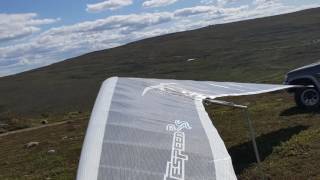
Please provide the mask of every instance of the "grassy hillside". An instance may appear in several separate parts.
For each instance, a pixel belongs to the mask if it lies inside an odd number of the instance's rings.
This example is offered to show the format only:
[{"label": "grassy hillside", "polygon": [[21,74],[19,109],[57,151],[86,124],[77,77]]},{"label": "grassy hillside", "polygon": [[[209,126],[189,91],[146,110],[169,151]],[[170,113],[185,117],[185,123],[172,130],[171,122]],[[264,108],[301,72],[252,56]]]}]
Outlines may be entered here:
[{"label": "grassy hillside", "polygon": [[[116,48],[91,53],[42,68],[12,76],[0,78],[0,123],[8,123],[6,127],[0,127],[0,131],[17,129],[29,127],[39,127],[43,121],[48,121],[51,126],[45,126],[7,135],[0,133],[0,179],[74,179],[89,115],[100,85],[103,80],[111,76],[123,76],[228,81],[263,82],[281,83],[287,71],[296,67],[314,62],[320,59],[320,8],[284,15],[228,24],[212,26],[192,31],[178,33],[147,39]],[[237,103],[249,105],[252,119],[257,132],[257,141],[262,161],[261,168],[266,179],[319,179],[320,170],[317,166],[319,161],[320,137],[320,119],[319,112],[310,112],[296,108],[290,95],[286,91],[262,95],[227,99]],[[225,107],[209,106],[207,110],[224,141],[232,158],[235,171],[240,179],[261,179],[261,175],[255,159],[244,118],[243,112]],[[37,147],[25,148],[26,144],[33,141],[39,143]],[[56,125],[50,123],[53,122],[67,122]],[[196,60],[186,61],[191,58]]]},{"label": "grassy hillside", "polygon": [[[216,25],[196,30],[147,39],[116,48],[91,53],[64,61],[50,66],[9,77],[0,78],[0,112],[3,118],[9,114],[19,115],[24,117],[38,115],[45,113],[63,113],[71,111],[86,111],[91,109],[97,92],[102,81],[111,76],[124,76],[204,80],[264,82],[281,82],[286,72],[293,68],[316,61],[320,56],[319,44],[320,34],[320,8],[290,14],[228,24]],[[186,61],[190,58],[195,58],[195,61]]]}]

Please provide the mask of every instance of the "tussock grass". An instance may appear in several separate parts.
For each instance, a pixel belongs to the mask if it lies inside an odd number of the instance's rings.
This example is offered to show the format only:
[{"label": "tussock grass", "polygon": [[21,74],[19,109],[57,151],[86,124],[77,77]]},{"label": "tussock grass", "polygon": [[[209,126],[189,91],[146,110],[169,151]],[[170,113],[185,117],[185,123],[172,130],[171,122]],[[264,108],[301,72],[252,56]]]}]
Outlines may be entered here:
[{"label": "tussock grass", "polygon": [[[299,109],[295,105],[292,97],[285,92],[279,92],[260,95],[228,98],[223,100],[236,102],[236,103],[249,105],[250,115],[256,131],[256,138],[262,161],[263,174],[269,179],[305,179],[303,177],[318,179],[320,172],[319,166],[320,144],[319,134],[320,126],[320,113],[318,112]],[[206,108],[225,142],[229,152],[233,160],[234,167],[240,179],[261,179],[262,177],[258,168],[250,139],[248,135],[249,132],[246,124],[244,112],[236,109],[216,106],[211,106]]]}]

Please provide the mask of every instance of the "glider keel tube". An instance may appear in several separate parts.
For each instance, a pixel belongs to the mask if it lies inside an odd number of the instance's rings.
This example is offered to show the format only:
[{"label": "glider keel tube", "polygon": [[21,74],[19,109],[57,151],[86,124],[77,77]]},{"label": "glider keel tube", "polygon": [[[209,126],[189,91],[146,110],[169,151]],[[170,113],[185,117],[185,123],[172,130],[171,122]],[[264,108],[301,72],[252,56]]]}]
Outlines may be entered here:
[{"label": "glider keel tube", "polygon": [[117,77],[111,77],[103,83],[96,100],[90,119],[85,138],[82,151],[77,174],[77,180],[93,180],[97,179],[99,170],[100,160],[105,129],[109,113],[109,110],[114,92],[115,87],[117,83],[118,79]]}]

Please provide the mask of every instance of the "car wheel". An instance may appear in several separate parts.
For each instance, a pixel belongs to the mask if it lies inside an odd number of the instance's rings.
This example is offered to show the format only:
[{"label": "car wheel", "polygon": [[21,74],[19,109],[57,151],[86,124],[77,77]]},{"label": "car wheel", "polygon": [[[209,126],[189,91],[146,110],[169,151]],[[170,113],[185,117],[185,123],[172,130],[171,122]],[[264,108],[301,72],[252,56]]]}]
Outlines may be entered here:
[{"label": "car wheel", "polygon": [[307,89],[298,90],[295,94],[295,99],[296,103],[299,107],[308,108],[314,108],[319,107],[320,101],[320,94],[318,90],[314,88],[305,88]]}]

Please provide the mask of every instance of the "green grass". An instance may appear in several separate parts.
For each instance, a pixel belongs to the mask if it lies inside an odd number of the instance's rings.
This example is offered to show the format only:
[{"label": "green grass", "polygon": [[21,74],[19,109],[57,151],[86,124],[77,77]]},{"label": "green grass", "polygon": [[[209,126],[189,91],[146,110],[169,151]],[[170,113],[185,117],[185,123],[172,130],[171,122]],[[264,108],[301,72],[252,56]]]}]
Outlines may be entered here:
[{"label": "green grass", "polygon": [[[265,176],[271,179],[320,179],[319,169],[320,151],[319,152],[320,144],[320,128],[317,129],[305,130],[294,136],[288,141],[282,143],[274,148],[272,154],[263,161],[262,166],[262,171],[265,172]],[[255,166],[253,166],[246,170],[242,175],[243,179],[251,179],[254,177],[258,177],[259,173],[259,169]]]},{"label": "green grass", "polygon": [[[320,170],[317,166],[320,159],[320,114],[317,112],[310,112],[298,109],[294,105],[292,97],[284,92],[261,95],[243,97],[225,98],[227,100],[239,103],[249,105],[251,118],[253,120],[255,129],[257,134],[257,141],[262,161],[262,167],[264,176],[270,179],[303,179],[307,177],[311,179],[319,179]],[[82,116],[79,116],[69,123],[54,127],[50,127],[28,132],[25,132],[4,137],[0,137],[0,179],[74,179],[76,174],[77,167],[88,118],[88,114],[83,112]],[[233,164],[239,179],[261,179],[261,175],[257,167],[250,139],[249,138],[244,113],[240,110],[217,106],[208,106],[207,110],[224,141],[233,160]],[[39,146],[27,149],[23,146],[30,141],[36,141],[41,142]],[[52,154],[48,154],[49,149],[55,149],[56,153]]]},{"label": "green grass", "polygon": [[78,119],[84,116],[88,116],[88,112],[84,113],[80,111],[73,111],[68,113],[60,114],[48,114],[44,113],[40,115],[42,116],[29,117],[17,116],[9,113],[5,113],[0,116],[0,122],[6,125],[1,127],[0,128],[1,132],[3,133],[16,130],[27,128],[35,127],[43,125],[43,121],[46,121],[48,124],[53,123],[64,121],[73,121],[74,119]]},{"label": "green grass", "polygon": [[[89,116],[83,116],[83,117],[69,123],[53,127],[49,127],[32,131],[15,134],[3,137],[0,137],[1,148],[0,149],[0,179],[74,179],[76,174],[76,170],[81,149],[88,117]],[[30,141],[37,142],[41,142],[38,146],[27,149],[24,145]],[[50,149],[55,149],[56,153],[48,153]]]},{"label": "green grass", "polygon": [[[249,105],[250,115],[256,131],[257,142],[262,162],[263,171],[266,178],[273,179],[301,179],[301,177],[311,177],[320,174],[320,170],[317,167],[320,151],[319,142],[320,120],[320,116],[319,112],[313,112],[296,108],[292,97],[284,92],[270,94],[244,97],[225,98],[227,100],[242,104]],[[240,110],[224,107],[211,106],[207,108],[214,124],[220,133],[224,141],[233,160],[234,167],[240,179],[261,179],[257,165],[249,135],[249,131],[247,126],[244,112]]]},{"label": "green grass", "polygon": [[[42,119],[47,119],[49,123],[63,121],[72,119],[71,123],[0,137],[0,179],[74,179],[83,139],[89,114],[76,112],[90,112],[102,81],[112,76],[205,80],[228,81],[281,83],[286,72],[294,68],[317,61],[320,56],[320,43],[312,43],[315,39],[320,39],[320,30],[319,26],[320,8],[290,14],[234,23],[211,26],[196,30],[178,33],[147,39],[116,48],[91,53],[39,69],[12,76],[0,78],[0,123],[10,124],[0,131],[39,126]],[[242,104],[249,105],[251,114],[257,134],[257,141],[262,160],[262,167],[265,177],[272,179],[319,179],[320,170],[317,166],[319,161],[319,131],[320,121],[319,112],[304,111],[296,108],[291,97],[284,92],[265,95],[230,98],[226,99]],[[226,144],[232,157],[235,170],[240,179],[261,179],[257,166],[246,126],[243,112],[238,110],[224,107],[210,106],[207,110]],[[40,146],[25,150],[24,145],[31,141],[40,141]],[[48,149],[55,149],[56,153],[48,155]],[[197,58],[197,61],[187,62],[188,58]]]}]

